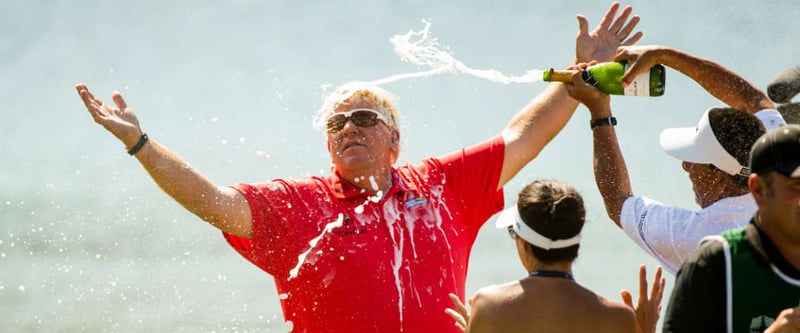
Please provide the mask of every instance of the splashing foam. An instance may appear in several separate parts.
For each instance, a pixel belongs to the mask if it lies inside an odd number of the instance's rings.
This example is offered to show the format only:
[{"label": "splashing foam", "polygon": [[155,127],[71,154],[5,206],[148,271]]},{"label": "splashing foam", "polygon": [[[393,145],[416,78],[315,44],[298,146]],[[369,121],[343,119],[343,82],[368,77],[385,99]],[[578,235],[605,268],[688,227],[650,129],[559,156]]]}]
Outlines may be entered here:
[{"label": "splashing foam", "polygon": [[344,216],[340,213],[338,216],[336,221],[328,223],[324,228],[320,234],[320,235],[313,239],[309,243],[309,249],[303,253],[298,257],[298,261],[295,267],[290,271],[289,280],[296,278],[302,265],[306,262],[306,258],[314,249],[319,241],[325,236],[325,234],[330,232],[334,228],[343,226]]},{"label": "splashing foam", "polygon": [[402,61],[430,68],[429,70],[420,72],[398,74],[370,82],[371,85],[381,85],[399,80],[429,76],[447,73],[463,73],[503,84],[516,83],[533,83],[542,81],[542,70],[535,69],[527,71],[525,74],[517,76],[508,76],[494,69],[481,70],[471,68],[454,58],[452,54],[443,47],[439,45],[437,39],[430,34],[430,21],[422,20],[425,25],[423,30],[418,32],[410,31],[402,35],[395,35],[390,39],[395,51],[400,57]]}]

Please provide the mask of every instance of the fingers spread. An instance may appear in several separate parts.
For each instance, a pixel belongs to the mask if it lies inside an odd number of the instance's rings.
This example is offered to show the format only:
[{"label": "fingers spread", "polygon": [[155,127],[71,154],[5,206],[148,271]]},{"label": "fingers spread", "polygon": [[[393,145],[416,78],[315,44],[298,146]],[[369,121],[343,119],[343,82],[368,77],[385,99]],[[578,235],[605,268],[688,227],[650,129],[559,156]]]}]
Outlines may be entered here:
[{"label": "fingers spread", "polygon": [[589,33],[588,28],[589,25],[588,20],[585,16],[578,14],[576,17],[578,21],[579,25],[579,35],[586,35]]},{"label": "fingers spread", "polygon": [[455,294],[449,294],[449,296],[451,300],[456,307],[456,308],[460,313],[464,314],[468,313],[468,311],[466,307]]},{"label": "fingers spread", "polygon": [[606,28],[610,26],[613,20],[620,5],[618,2],[614,2],[609,8],[607,12],[603,17],[600,23],[599,22],[599,27],[606,27]]},{"label": "fingers spread", "polygon": [[637,32],[636,34],[621,44],[623,46],[629,46],[633,45],[639,41],[642,37],[643,36],[643,32]]},{"label": "fingers spread", "polygon": [[127,107],[127,105],[119,91],[115,91],[112,95],[112,98],[117,107],[121,110],[125,110]]},{"label": "fingers spread", "polygon": [[639,294],[640,299],[644,297],[648,294],[648,287],[647,276],[646,267],[645,265],[641,265],[639,269],[639,282],[640,280],[639,289]]},{"label": "fingers spread", "polygon": [[620,15],[613,23],[609,29],[612,33],[616,33],[620,32],[620,31],[630,15],[632,11],[632,7],[630,6],[626,6],[623,10]]},{"label": "fingers spread", "polygon": [[632,300],[632,296],[630,292],[627,290],[622,290],[620,293],[622,299],[624,303],[625,304],[630,307],[633,308],[634,308]]},{"label": "fingers spread", "polygon": [[618,37],[622,40],[626,38],[633,30],[640,21],[642,19],[637,15],[635,15],[624,27],[617,32]]}]

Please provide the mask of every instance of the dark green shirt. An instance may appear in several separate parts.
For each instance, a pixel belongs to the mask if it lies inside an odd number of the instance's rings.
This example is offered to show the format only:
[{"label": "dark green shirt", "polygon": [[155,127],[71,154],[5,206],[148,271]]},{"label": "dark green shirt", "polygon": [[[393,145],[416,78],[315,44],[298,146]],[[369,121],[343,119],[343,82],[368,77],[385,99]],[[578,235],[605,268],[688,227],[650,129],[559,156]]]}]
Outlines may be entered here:
[{"label": "dark green shirt", "polygon": [[[761,332],[768,327],[782,310],[797,306],[800,301],[800,272],[788,263],[777,250],[772,242],[752,221],[747,226],[726,232],[721,236],[711,237],[701,245],[697,252],[680,267],[668,306],[662,332]],[[725,272],[730,266],[731,274]]]}]

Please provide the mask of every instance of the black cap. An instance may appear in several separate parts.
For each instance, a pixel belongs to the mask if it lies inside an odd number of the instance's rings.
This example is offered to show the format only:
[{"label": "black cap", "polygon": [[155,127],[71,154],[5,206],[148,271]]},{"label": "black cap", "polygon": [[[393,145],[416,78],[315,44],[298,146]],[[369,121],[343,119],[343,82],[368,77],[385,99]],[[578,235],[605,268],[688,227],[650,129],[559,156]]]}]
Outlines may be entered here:
[{"label": "black cap", "polygon": [[782,126],[761,136],[752,147],[750,154],[750,168],[752,172],[761,175],[772,170],[774,170],[787,177],[794,178],[800,178],[800,125],[793,124]]}]

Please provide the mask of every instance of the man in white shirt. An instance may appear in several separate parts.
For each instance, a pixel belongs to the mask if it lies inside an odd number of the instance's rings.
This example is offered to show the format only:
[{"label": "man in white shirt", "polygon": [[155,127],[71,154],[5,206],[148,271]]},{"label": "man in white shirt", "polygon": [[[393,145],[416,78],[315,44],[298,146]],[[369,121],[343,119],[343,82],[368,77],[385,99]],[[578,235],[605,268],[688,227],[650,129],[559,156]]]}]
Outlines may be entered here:
[{"label": "man in white shirt", "polygon": [[623,79],[623,84],[629,84],[639,74],[648,72],[655,64],[662,64],[677,70],[695,81],[711,94],[731,107],[712,108],[704,113],[696,127],[667,129],[661,133],[661,145],[667,154],[683,161],[682,166],[692,182],[696,201],[703,209],[693,210],[667,205],[644,196],[634,196],[625,163],[617,140],[608,96],[586,87],[577,79],[570,89],[574,97],[582,101],[590,109],[592,121],[595,179],[604,201],[608,216],[632,239],[672,273],[676,273],[682,262],[695,251],[701,238],[747,224],[757,207],[749,193],[747,178],[750,173],[747,167],[750,147],[765,131],[786,124],[765,93],[738,75],[713,61],[663,46],[623,47],[615,60],[626,60],[631,64]]}]

